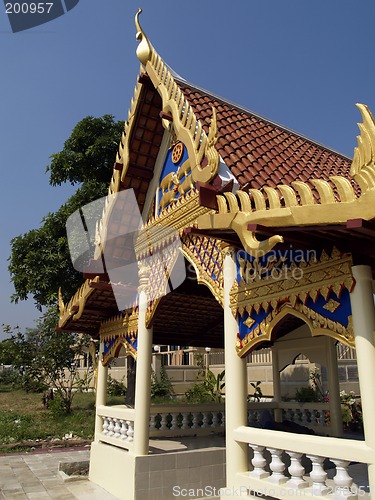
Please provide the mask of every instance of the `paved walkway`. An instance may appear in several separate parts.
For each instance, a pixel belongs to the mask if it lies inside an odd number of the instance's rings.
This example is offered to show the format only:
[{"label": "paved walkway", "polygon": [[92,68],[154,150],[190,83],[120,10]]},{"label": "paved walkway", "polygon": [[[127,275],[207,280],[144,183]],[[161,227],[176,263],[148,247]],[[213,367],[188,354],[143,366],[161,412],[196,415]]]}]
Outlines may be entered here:
[{"label": "paved walkway", "polygon": [[45,452],[22,454],[4,455],[0,456],[0,500],[43,499],[51,498],[57,500],[115,500],[115,497],[97,485],[86,479],[82,479],[75,481],[63,481],[58,472],[58,462],[68,462],[89,460],[89,448],[82,450],[54,450]]}]

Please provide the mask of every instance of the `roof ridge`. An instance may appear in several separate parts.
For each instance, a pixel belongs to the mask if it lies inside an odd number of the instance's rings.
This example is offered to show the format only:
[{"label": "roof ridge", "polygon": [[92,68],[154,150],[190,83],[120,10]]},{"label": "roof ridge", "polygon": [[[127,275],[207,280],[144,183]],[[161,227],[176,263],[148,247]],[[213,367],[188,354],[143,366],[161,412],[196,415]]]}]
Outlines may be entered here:
[{"label": "roof ridge", "polygon": [[333,153],[341,157],[346,160],[352,161],[352,158],[315,140],[279,123],[269,119],[251,110],[207,90],[193,84],[174,72],[174,78],[179,85],[185,86],[202,93],[208,97],[215,98],[223,104],[229,105],[233,108],[262,120],[266,123],[279,128],[289,133],[291,133],[331,153]]}]

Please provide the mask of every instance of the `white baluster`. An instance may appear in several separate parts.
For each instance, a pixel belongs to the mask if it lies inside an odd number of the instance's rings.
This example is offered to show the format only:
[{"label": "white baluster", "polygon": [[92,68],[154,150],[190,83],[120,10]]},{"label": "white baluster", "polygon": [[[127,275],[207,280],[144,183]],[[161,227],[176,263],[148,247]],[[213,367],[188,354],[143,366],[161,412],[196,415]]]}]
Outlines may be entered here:
[{"label": "white baluster", "polygon": [[251,462],[254,468],[249,474],[254,477],[261,479],[268,477],[271,474],[265,470],[266,460],[263,455],[264,447],[262,446],[253,445],[249,444],[249,446],[254,450],[254,456]]},{"label": "white baluster", "polygon": [[347,470],[349,463],[348,461],[336,459],[330,459],[335,464],[336,468],[336,474],[333,479],[335,487],[334,496],[334,500],[340,500],[344,499],[349,500],[357,500],[358,496],[351,491],[351,488],[353,484],[353,480],[349,474]]},{"label": "white baluster", "polygon": [[163,431],[168,430],[167,423],[167,418],[168,414],[166,413],[162,413],[161,416],[161,423],[160,430]]},{"label": "white baluster", "polygon": [[157,431],[156,422],[156,414],[151,414],[150,417],[150,432],[153,431]]},{"label": "white baluster", "polygon": [[119,438],[121,435],[121,427],[119,421],[119,419],[114,419],[114,438]]},{"label": "white baluster", "polygon": [[295,422],[299,423],[301,426],[303,422],[303,411],[300,409],[299,409],[295,411]]},{"label": "white baluster", "polygon": [[268,448],[268,450],[271,454],[271,459],[270,468],[272,472],[271,476],[270,476],[269,480],[277,484],[282,484],[287,482],[288,478],[284,475],[285,465],[281,458],[283,451],[279,449],[273,448]]},{"label": "white baluster", "polygon": [[180,413],[173,413],[171,414],[172,418],[171,422],[171,426],[170,430],[177,430],[178,428],[178,422],[177,418],[179,414]]},{"label": "white baluster", "polygon": [[189,417],[190,413],[188,412],[183,412],[182,417],[183,415],[182,422],[182,428],[180,429],[189,429]]},{"label": "white baluster", "polygon": [[199,412],[194,412],[193,415],[193,423],[192,428],[195,429],[199,428],[200,427],[199,424]]},{"label": "white baluster", "polygon": [[209,412],[205,411],[207,412],[203,412],[203,415],[202,428],[208,428],[209,426]]},{"label": "white baluster", "polygon": [[108,417],[109,423],[108,430],[108,434],[109,436],[113,436],[114,434],[114,420],[110,417]]},{"label": "white baluster", "polygon": [[218,420],[219,422],[218,413],[217,411],[213,411],[212,414],[212,428],[217,428],[218,426]]},{"label": "white baluster", "polygon": [[291,464],[288,469],[289,473],[291,474],[291,478],[287,481],[287,485],[292,488],[299,489],[307,487],[308,483],[303,479],[303,477],[305,470],[301,463],[301,458],[303,454],[290,451],[287,451],[288,455],[289,455],[291,460]]},{"label": "white baluster", "polygon": [[134,422],[132,421],[126,421],[127,427],[128,427],[127,436],[127,441],[132,442],[134,439]]},{"label": "white baluster", "polygon": [[310,477],[313,481],[312,487],[312,491],[313,495],[327,495],[330,490],[326,484],[327,473],[325,472],[323,467],[324,457],[317,456],[313,455],[306,455],[311,460],[312,464],[312,470],[310,473]]},{"label": "white baluster", "polygon": [[301,421],[302,425],[305,425],[309,423],[308,418],[308,411],[306,409],[302,408],[301,411]]},{"label": "white baluster", "polygon": [[107,417],[102,417],[103,421],[103,427],[102,432],[104,435],[108,434],[109,421]]},{"label": "white baluster", "polygon": [[122,441],[127,439],[127,434],[128,430],[126,421],[125,420],[121,420],[121,430],[120,432]]}]

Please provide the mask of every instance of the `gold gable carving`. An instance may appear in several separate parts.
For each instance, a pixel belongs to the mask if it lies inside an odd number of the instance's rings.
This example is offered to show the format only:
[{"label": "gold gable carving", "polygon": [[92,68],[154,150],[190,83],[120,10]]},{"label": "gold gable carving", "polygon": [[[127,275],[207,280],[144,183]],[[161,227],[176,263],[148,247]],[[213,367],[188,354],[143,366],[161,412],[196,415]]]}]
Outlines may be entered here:
[{"label": "gold gable carving", "polygon": [[[212,117],[208,135],[204,131],[201,123],[196,117],[194,111],[164,62],[152,46],[140,25],[138,18],[143,9],[139,9],[135,18],[137,33],[136,39],[140,42],[137,51],[138,58],[145,67],[146,71],[162,98],[163,106],[163,112],[172,114],[173,120],[173,128],[179,140],[185,144],[191,164],[191,174],[194,182],[210,182],[218,172],[219,164],[219,155],[215,147],[217,140],[217,133],[216,110],[212,108]],[[207,162],[206,166],[201,165],[203,161]]]}]

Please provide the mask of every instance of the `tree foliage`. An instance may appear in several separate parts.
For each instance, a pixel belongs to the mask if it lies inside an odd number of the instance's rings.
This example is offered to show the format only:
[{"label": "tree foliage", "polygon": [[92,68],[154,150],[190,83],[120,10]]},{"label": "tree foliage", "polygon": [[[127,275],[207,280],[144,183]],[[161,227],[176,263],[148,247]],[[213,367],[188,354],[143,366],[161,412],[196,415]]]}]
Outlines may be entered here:
[{"label": "tree foliage", "polygon": [[81,184],[74,195],[55,212],[45,216],[40,227],[12,239],[9,270],[15,290],[12,301],[26,300],[30,294],[34,299],[37,307],[47,306],[55,303],[59,286],[62,288],[64,299],[69,299],[82,282],[82,274],[74,269],[70,258],[65,226],[67,218],[75,211],[84,205],[106,195],[112,172],[117,147],[124,122],[116,121],[109,114],[100,118],[86,117],[77,124],[70,137],[65,143],[62,151],[52,156],[52,163],[46,168],[50,173],[50,184],[57,185],[66,182],[73,184]]},{"label": "tree foliage", "polygon": [[61,152],[52,155],[52,161],[45,171],[50,171],[50,181],[51,185],[60,185],[66,182],[70,182],[72,184],[89,182],[93,179],[101,183],[108,184],[108,174],[112,173],[113,162],[115,158],[114,153],[116,150],[120,139],[123,127],[123,122],[119,121],[115,122],[112,115],[104,115],[103,117],[97,118],[89,116],[80,121],[75,127],[70,137],[67,139]]}]

